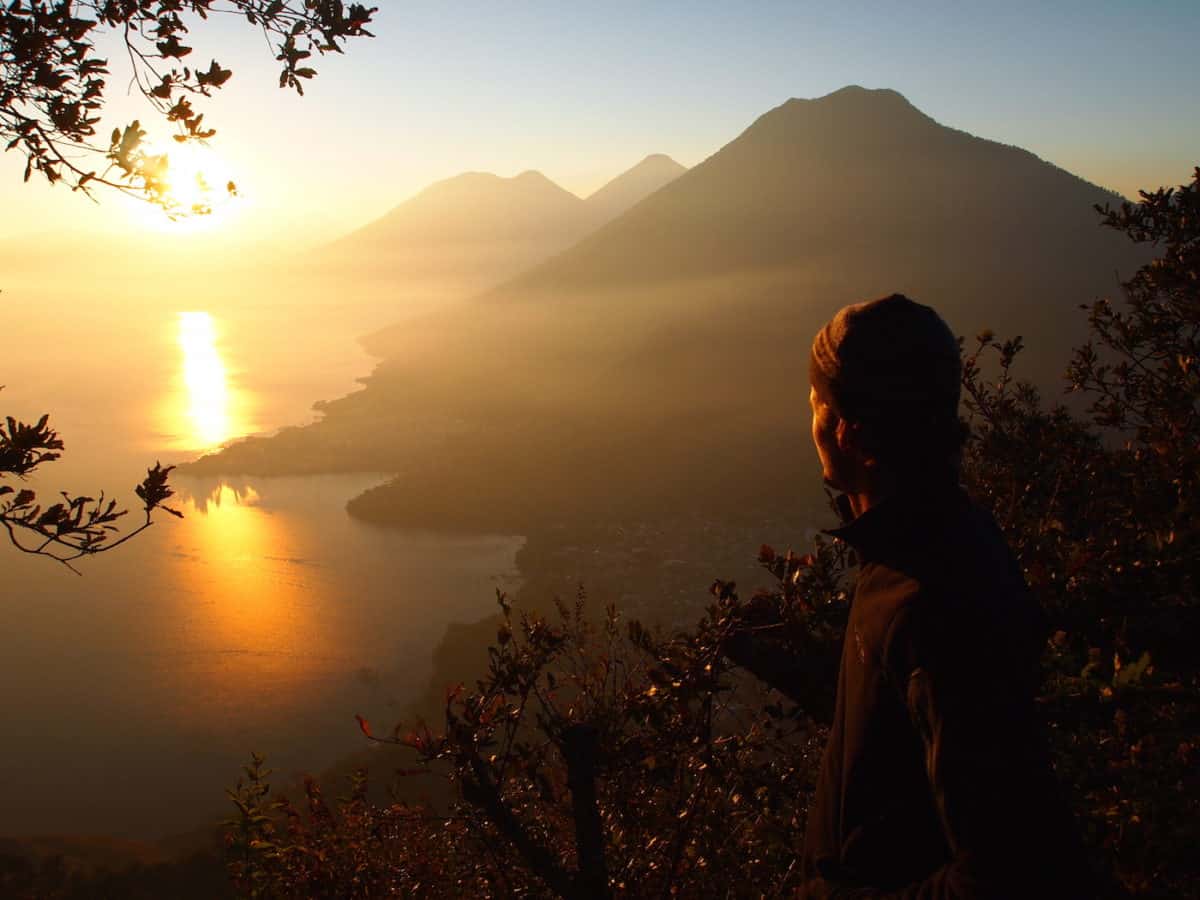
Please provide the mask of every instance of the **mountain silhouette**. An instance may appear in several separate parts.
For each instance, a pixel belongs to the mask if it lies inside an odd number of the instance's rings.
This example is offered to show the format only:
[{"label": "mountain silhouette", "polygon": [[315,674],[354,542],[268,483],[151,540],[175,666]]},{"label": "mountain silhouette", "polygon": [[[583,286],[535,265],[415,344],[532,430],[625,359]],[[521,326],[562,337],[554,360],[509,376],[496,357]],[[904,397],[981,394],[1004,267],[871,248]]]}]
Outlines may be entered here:
[{"label": "mountain silhouette", "polygon": [[[291,468],[379,464],[408,475],[355,501],[353,509],[372,518],[440,520],[465,515],[462,499],[519,523],[571,509],[626,515],[682,506],[718,513],[795,500],[777,478],[813,476],[806,401],[808,345],[817,328],[845,303],[899,291],[937,308],[967,338],[986,328],[1026,338],[1022,372],[1057,393],[1068,351],[1087,331],[1078,305],[1117,291],[1117,273],[1130,274],[1142,258],[1120,236],[1100,227],[1093,205],[1119,198],[1027,152],[940,125],[893,91],[848,87],[820,99],[788,101],[765,114],[719,151],[569,248],[456,309],[409,323],[392,334],[390,354],[359,393],[326,406],[326,420],[296,438],[305,445],[286,454]],[[231,449],[217,468],[273,469],[273,448],[267,444]],[[439,437],[436,460],[389,434],[410,432],[414,420]]]},{"label": "mountain silhouette", "polygon": [[529,170],[508,179],[489,173],[471,172],[437,182],[377,220],[354,233],[350,238],[377,242],[419,238],[487,241],[544,237],[565,228],[585,229],[586,205],[578,197],[555,184],[540,172]]},{"label": "mountain silhouette", "polygon": [[586,198],[586,202],[599,216],[603,221],[614,219],[688,170],[667,155],[653,154],[646,157],[635,166],[615,178]]},{"label": "mountain silhouette", "polygon": [[376,220],[333,242],[320,256],[329,264],[352,264],[356,269],[380,272],[394,279],[448,276],[460,280],[501,280],[567,247],[599,224],[596,213],[581,199],[552,182],[538,171],[527,171],[509,179],[483,172],[469,172],[434,183]]},{"label": "mountain silhouette", "polygon": [[[676,177],[684,168],[663,155],[652,155],[611,181],[585,201],[554,183],[539,171],[527,171],[511,178],[473,171],[434,183],[376,220],[339,239],[317,254],[313,263],[318,269],[369,277],[393,286],[398,296],[412,303],[414,298],[441,300],[464,298],[495,285],[566,248]],[[387,330],[363,339],[366,346],[378,355],[387,355],[391,338]]]},{"label": "mountain silhouette", "polygon": [[1073,270],[1098,245],[1123,246],[1099,229],[1092,203],[1115,200],[1115,196],[1026,152],[937,124],[893,91],[849,87],[815,100],[790,100],[761,117],[735,140],[625,217],[618,228],[605,229],[512,285],[512,292],[571,286],[591,290],[604,284],[645,283],[778,268],[807,269],[831,264],[843,267],[838,280],[852,278],[866,289],[959,276],[978,283],[980,273],[1036,265],[1046,270]]},{"label": "mountain silhouette", "polygon": [[[643,395],[649,383],[742,405],[766,385],[768,360],[806,355],[809,338],[843,304],[899,290],[938,308],[956,330],[969,337],[988,326],[1003,334],[1022,334],[1031,348],[1025,371],[1048,385],[1059,375],[1066,350],[1086,329],[1077,305],[1116,290],[1115,270],[1130,271],[1139,257],[1120,236],[1100,227],[1092,204],[1113,201],[1117,196],[1014,147],[988,141],[938,124],[893,91],[851,87],[815,100],[791,100],[764,115],[717,153],[566,251],[476,300],[467,326],[458,321],[454,341],[468,357],[480,358],[476,339],[504,344],[506,353],[492,357],[512,381],[530,365],[528,391],[542,395],[580,387],[576,378],[596,377],[596,370],[577,363],[611,364],[620,392]],[[409,332],[415,341],[429,341],[443,326],[433,320]],[[727,361],[717,384],[704,383],[714,352]],[[780,370],[803,382],[803,359]],[[554,369],[561,353],[568,370]]]}]

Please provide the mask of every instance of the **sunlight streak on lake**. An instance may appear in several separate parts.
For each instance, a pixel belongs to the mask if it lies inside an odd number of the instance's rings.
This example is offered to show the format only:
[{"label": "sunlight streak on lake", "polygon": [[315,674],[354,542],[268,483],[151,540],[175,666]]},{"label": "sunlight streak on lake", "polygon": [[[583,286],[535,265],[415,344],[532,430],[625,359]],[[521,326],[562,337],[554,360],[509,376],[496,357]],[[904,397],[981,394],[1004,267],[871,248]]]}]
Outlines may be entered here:
[{"label": "sunlight streak on lake", "polygon": [[[331,621],[313,582],[318,571],[298,554],[282,521],[260,507],[260,496],[252,489],[238,489],[223,483],[206,496],[194,498],[184,507],[190,523],[188,553],[178,558],[178,581],[189,585],[179,596],[178,618],[187,622],[185,648],[178,673],[203,686],[190,706],[195,725],[208,727],[227,713],[229,704],[241,691],[266,689],[290,694],[313,689],[313,656],[335,655],[344,637],[338,623]],[[194,577],[197,566],[205,572],[202,578]]]},{"label": "sunlight streak on lake", "polygon": [[182,354],[182,378],[187,397],[186,426],[183,430],[190,445],[206,449],[218,446],[236,435],[233,421],[231,392],[226,367],[218,349],[217,332],[212,316],[206,312],[181,312],[178,316],[178,344]]}]

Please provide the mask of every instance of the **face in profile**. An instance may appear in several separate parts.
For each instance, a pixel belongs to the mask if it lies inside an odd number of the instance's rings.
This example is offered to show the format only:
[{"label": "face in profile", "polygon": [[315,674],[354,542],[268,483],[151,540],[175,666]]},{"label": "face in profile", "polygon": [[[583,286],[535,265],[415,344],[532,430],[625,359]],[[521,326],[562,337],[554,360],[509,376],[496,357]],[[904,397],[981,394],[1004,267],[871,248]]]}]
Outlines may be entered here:
[{"label": "face in profile", "polygon": [[830,404],[822,398],[815,387],[810,387],[809,401],[812,413],[812,435],[822,469],[823,478],[828,485],[839,490],[848,489],[843,476],[846,461],[838,441],[838,427],[840,419]]}]

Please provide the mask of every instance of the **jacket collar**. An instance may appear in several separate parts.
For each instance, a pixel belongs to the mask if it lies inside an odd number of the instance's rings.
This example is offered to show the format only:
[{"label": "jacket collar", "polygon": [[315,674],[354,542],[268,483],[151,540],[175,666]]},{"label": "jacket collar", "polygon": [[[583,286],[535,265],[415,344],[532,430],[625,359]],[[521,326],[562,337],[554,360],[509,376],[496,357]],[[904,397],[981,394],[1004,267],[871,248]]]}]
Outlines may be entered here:
[{"label": "jacket collar", "polygon": [[970,503],[959,484],[949,481],[924,481],[903,490],[874,505],[858,517],[854,517],[850,509],[848,496],[839,495],[834,502],[844,523],[841,527],[826,530],[825,533],[848,544],[863,561],[872,561],[917,543]]}]

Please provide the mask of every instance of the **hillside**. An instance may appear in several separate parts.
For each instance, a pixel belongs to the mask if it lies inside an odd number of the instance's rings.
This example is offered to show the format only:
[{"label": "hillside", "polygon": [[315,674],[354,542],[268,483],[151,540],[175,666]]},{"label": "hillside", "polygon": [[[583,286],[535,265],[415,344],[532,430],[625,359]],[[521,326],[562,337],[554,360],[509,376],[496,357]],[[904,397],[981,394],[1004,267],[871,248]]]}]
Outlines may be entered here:
[{"label": "hillside", "polygon": [[726,516],[735,510],[794,502],[780,479],[806,479],[812,471],[805,398],[808,344],[817,327],[844,303],[899,290],[938,308],[958,332],[971,336],[985,327],[1024,336],[1031,350],[1025,372],[1055,390],[1067,348],[1084,334],[1077,305],[1116,289],[1115,271],[1130,273],[1137,259],[1120,236],[1101,230],[1092,205],[1115,196],[1024,151],[941,126],[893,91],[849,87],[819,99],[789,101],[765,114],[718,152],[568,249],[453,312],[410,323],[394,336],[389,355],[360,393],[327,405],[325,422],[266,441],[249,442],[201,464],[206,471],[271,472],[383,467],[400,473],[396,483],[359,498],[351,509],[369,518],[435,525],[516,525],[577,515],[642,515],[686,507]]},{"label": "hillside", "polygon": [[[618,216],[686,170],[664,155],[655,153],[619,175],[585,200],[563,189],[538,172],[529,171],[509,179],[486,173],[467,173],[434,184],[381,217],[330,245],[317,264],[327,269],[367,274],[389,284],[410,308],[426,298],[459,299],[492,287],[569,247],[580,238]],[[403,320],[398,328],[386,328],[363,338],[364,345],[380,358],[389,355],[403,339]]]},{"label": "hillside", "polygon": [[361,284],[368,282],[393,294],[398,309],[433,308],[450,299],[462,299],[494,285],[569,246],[601,223],[596,214],[585,202],[537,172],[529,171],[510,178],[479,172],[465,173],[433,184],[379,218],[309,255],[302,264],[317,276]]},{"label": "hillside", "polygon": [[586,202],[604,222],[614,219],[686,172],[686,168],[664,154],[651,154],[632,168],[615,178],[587,197]]}]

